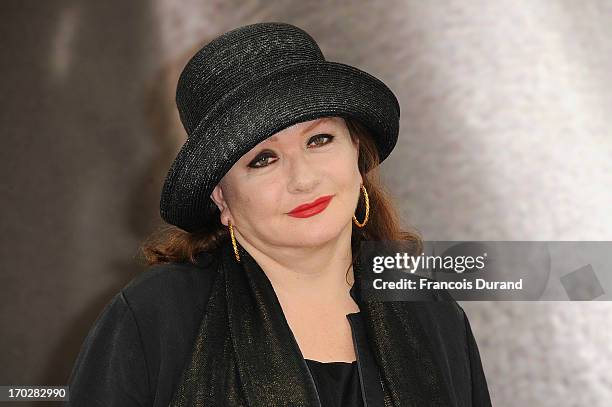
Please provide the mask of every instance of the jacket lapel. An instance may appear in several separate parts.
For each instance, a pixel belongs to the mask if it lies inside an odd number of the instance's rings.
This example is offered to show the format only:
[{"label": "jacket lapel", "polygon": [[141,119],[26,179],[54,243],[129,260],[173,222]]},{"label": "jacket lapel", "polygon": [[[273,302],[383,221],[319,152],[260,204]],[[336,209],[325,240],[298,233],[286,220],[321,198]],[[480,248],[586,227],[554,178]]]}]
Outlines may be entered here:
[{"label": "jacket lapel", "polygon": [[421,323],[418,316],[422,313],[422,307],[436,306],[430,302],[394,301],[365,301],[361,294],[361,281],[362,266],[359,257],[354,266],[355,282],[355,296],[362,312],[370,345],[382,376],[385,393],[385,405],[402,406],[454,406],[452,394],[443,376],[442,370],[429,337],[432,333],[427,331],[427,326]]}]

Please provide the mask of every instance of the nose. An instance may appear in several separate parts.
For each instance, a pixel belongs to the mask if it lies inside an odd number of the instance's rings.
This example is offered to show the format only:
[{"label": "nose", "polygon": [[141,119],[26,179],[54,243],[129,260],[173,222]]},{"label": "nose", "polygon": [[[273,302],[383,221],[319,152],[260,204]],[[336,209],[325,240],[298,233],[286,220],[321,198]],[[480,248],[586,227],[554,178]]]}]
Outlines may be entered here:
[{"label": "nose", "polygon": [[293,154],[288,160],[288,180],[287,187],[290,193],[296,193],[310,191],[319,184],[320,178],[316,163],[308,158],[306,152],[298,152],[297,154]]}]

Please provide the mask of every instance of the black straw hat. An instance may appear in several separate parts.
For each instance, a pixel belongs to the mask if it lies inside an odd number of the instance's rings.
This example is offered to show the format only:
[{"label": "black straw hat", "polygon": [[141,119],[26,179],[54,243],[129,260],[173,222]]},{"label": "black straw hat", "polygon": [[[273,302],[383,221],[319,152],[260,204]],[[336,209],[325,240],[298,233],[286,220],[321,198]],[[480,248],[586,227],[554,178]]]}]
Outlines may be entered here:
[{"label": "black straw hat", "polygon": [[185,66],[178,80],[176,101],[181,120],[188,136],[169,170],[162,189],[160,204],[160,215],[166,222],[192,233],[218,222],[212,219],[216,206],[209,195],[222,178],[241,157],[256,145],[274,134],[294,124],[327,116],[337,116],[357,119],[371,132],[378,150],[381,163],[395,147],[398,138],[400,107],[395,95],[382,81],[359,69],[342,63],[326,61],[316,42],[308,33],[293,25],[277,22],[268,22],[248,25],[231,30],[213,40],[198,51]]}]

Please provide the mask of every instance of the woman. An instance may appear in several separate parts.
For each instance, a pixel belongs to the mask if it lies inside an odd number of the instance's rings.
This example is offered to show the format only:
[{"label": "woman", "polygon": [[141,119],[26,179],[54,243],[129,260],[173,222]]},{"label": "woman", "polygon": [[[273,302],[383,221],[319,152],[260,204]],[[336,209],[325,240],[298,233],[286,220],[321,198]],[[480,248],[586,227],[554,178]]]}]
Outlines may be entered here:
[{"label": "woman", "polygon": [[396,144],[399,126],[399,103],[384,83],[357,68],[325,60],[315,41],[303,30],[285,23],[256,23],[227,32],[196,52],[183,70],[177,88],[177,106],[188,137],[169,170],[161,195],[161,217],[173,227],[142,245],[150,269],[127,285],[106,308],[85,340],[70,379],[70,404],[88,406],[240,406],[485,406],[491,403],[476,344],[464,311],[453,301],[421,302],[371,302],[361,298],[359,248],[364,240],[400,240],[421,243],[419,235],[401,231],[395,209],[375,176],[378,165],[388,156]]}]

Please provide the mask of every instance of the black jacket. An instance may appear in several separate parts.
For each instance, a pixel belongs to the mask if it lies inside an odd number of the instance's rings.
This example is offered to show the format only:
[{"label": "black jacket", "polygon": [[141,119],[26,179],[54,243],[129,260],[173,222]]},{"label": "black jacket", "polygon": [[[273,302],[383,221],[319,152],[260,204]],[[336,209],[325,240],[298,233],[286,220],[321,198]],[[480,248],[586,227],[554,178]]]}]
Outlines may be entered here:
[{"label": "black jacket", "polygon": [[[69,405],[90,407],[103,406],[144,406],[165,407],[169,404],[176,386],[188,360],[216,272],[206,256],[198,256],[198,264],[182,263],[158,264],[136,277],[115,296],[105,308],[94,324],[83,343],[69,379]],[[443,369],[445,380],[449,381],[455,392],[457,406],[491,406],[489,394],[478,350],[468,319],[460,307],[464,330],[450,335],[439,330],[445,325],[446,314],[435,315],[435,306],[425,320],[431,322],[424,325],[433,338],[437,338],[435,346],[444,358]],[[346,315],[351,324],[362,381],[362,390],[367,407],[375,407],[370,400],[379,398],[382,393],[377,382],[378,372],[373,358],[367,347],[360,313]]]}]

